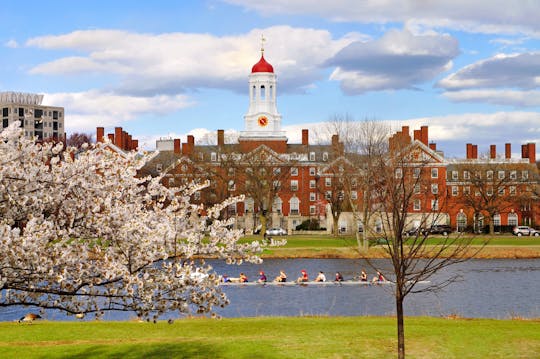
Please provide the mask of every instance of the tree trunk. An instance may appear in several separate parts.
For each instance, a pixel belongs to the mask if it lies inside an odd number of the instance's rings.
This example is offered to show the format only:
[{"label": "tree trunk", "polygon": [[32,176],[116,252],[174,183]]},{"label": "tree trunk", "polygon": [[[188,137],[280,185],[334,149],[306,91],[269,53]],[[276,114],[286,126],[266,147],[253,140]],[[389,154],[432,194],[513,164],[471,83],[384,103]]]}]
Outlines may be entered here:
[{"label": "tree trunk", "polygon": [[405,359],[405,346],[404,325],[403,298],[399,290],[396,287],[396,304],[397,320],[398,342],[398,359]]},{"label": "tree trunk", "polygon": [[333,216],[333,223],[334,235],[336,238],[339,234],[338,222],[339,218],[334,215]]}]

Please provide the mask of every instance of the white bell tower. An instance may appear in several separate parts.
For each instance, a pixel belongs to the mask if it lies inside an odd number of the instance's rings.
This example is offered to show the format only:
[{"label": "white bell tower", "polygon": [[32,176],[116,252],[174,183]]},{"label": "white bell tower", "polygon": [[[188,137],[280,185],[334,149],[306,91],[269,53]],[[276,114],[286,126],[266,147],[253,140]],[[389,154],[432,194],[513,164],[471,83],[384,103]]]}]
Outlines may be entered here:
[{"label": "white bell tower", "polygon": [[252,68],[251,74],[249,76],[249,107],[247,112],[244,116],[245,124],[245,131],[241,132],[240,139],[244,140],[261,139],[286,140],[285,132],[281,130],[281,116],[278,112],[276,103],[277,91],[276,87],[277,81],[272,65],[267,62],[264,57],[264,36],[261,39],[261,59]]}]

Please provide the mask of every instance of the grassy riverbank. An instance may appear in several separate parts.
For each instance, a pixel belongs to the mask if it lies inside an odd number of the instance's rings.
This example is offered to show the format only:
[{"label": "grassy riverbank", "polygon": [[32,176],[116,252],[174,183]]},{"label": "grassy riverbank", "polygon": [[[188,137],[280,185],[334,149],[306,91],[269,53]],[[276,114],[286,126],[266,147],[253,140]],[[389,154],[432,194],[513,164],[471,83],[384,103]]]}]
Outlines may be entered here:
[{"label": "grassy riverbank", "polygon": [[[33,324],[0,323],[0,357],[6,358],[61,357],[83,358],[98,357],[144,358],[156,357],[165,358],[373,358],[395,357],[395,319],[388,317],[313,317],[281,318],[243,318],[218,320],[204,319],[177,320],[171,326],[165,322],[151,323],[123,322],[37,322]],[[540,354],[540,321],[470,319],[454,319],[414,317],[406,319],[407,354],[412,358],[539,358]]]},{"label": "grassy riverbank", "polygon": [[[350,236],[343,236],[335,237],[328,235],[294,235],[283,237],[287,239],[286,246],[267,249],[263,252],[262,258],[359,258],[360,256],[356,248],[356,241],[354,237]],[[471,253],[475,252],[478,247],[487,242],[487,244],[475,258],[540,258],[540,237],[519,237],[508,235],[502,235],[488,236],[482,235],[474,237],[471,249]],[[367,253],[362,257],[377,258],[384,258],[385,254],[382,245],[372,245]],[[440,243],[444,238],[441,236],[434,236],[428,239],[428,245]],[[246,236],[245,240],[261,239],[261,236]]]}]

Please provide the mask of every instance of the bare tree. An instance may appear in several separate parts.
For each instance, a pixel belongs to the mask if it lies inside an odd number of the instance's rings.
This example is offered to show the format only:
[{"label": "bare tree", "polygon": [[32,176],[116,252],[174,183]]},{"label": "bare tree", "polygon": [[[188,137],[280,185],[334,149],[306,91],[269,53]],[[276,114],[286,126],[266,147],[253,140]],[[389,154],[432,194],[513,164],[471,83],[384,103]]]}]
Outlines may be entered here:
[{"label": "bare tree", "polygon": [[81,148],[83,144],[90,144],[92,141],[92,136],[91,134],[75,132],[68,136],[66,140],[66,145],[72,147],[79,149]]},{"label": "bare tree", "polygon": [[[373,164],[371,175],[375,175],[377,180],[371,183],[371,195],[374,200],[371,209],[373,219],[379,224],[375,226],[377,237],[384,239],[383,248],[391,260],[395,285],[395,299],[397,319],[398,347],[398,358],[405,358],[404,300],[410,294],[437,290],[455,281],[457,277],[452,277],[440,283],[418,285],[428,279],[434,274],[447,266],[467,260],[471,257],[468,249],[472,238],[465,238],[458,235],[445,236],[436,244],[427,244],[429,231],[419,232],[413,237],[406,237],[403,232],[414,221],[418,221],[423,228],[428,228],[446,218],[440,209],[443,208],[446,194],[444,190],[430,192],[430,188],[438,188],[440,179],[444,176],[444,165],[438,162],[426,148],[417,142],[410,143],[410,139],[397,139],[391,144],[389,155]],[[424,212],[414,215],[410,214],[421,205]]]},{"label": "bare tree", "polygon": [[[347,114],[343,115],[335,115],[316,133],[321,142],[337,134],[342,147],[341,155],[347,162],[341,165],[343,170],[338,174],[341,179],[341,186],[338,190],[342,192],[347,206],[347,210],[351,211],[355,222],[361,224],[363,229],[361,236],[359,230],[355,232],[359,252],[365,252],[368,248],[368,238],[369,228],[371,224],[372,188],[377,179],[374,175],[375,167],[388,152],[387,140],[390,133],[390,128],[387,123],[370,119],[366,119],[362,121],[356,121]],[[331,208],[341,209],[344,204],[339,201],[340,196],[335,198],[339,200],[335,205],[330,197]]]},{"label": "bare tree", "polygon": [[476,231],[482,230],[477,225],[479,216],[487,219],[490,234],[494,233],[494,217],[499,214],[508,211],[512,208],[524,206],[532,201],[534,196],[534,187],[530,186],[531,178],[536,170],[535,166],[528,163],[517,163],[496,159],[485,158],[481,162],[467,161],[456,164],[452,167],[450,177],[450,193],[457,199],[456,204],[473,209],[475,222],[474,226]]}]

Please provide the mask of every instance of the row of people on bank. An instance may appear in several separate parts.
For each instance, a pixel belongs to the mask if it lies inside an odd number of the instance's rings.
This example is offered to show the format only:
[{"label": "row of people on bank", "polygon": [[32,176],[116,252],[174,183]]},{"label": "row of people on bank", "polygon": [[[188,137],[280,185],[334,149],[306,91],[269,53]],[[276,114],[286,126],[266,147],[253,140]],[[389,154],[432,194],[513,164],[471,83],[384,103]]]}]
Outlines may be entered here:
[{"label": "row of people on bank", "polygon": [[[227,275],[222,275],[222,282],[230,282],[243,283],[249,281],[247,276],[243,272],[236,278],[230,277]],[[300,275],[295,281],[299,283],[305,282],[309,282],[309,276],[306,270],[304,269],[300,271]],[[275,282],[287,282],[288,277],[284,270],[280,270],[280,273],[272,280]],[[386,279],[379,270],[377,273],[372,279],[371,282],[385,282]],[[314,282],[326,282],[327,280],[326,276],[323,271],[320,271],[314,280]],[[268,282],[268,279],[264,271],[260,270],[257,282],[262,283]],[[362,270],[358,280],[364,282],[368,282],[368,277],[366,271]],[[344,277],[340,272],[336,272],[335,275],[334,281],[339,282],[344,281]]]}]

